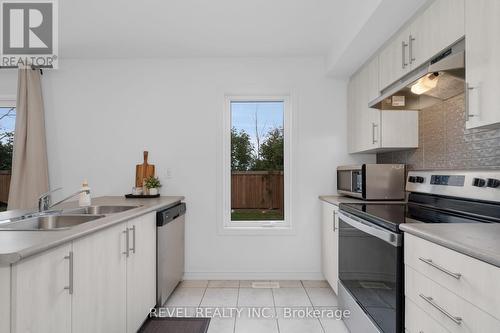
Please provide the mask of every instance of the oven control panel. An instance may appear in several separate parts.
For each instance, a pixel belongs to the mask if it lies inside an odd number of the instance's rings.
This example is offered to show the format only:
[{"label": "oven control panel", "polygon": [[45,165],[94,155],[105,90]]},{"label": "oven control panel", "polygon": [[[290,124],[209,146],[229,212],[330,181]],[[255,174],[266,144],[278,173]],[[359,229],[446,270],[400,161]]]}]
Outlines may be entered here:
[{"label": "oven control panel", "polygon": [[433,175],[432,174],[430,183],[433,185],[452,186],[458,186],[463,187],[465,183],[465,176],[461,175]]},{"label": "oven control panel", "polygon": [[430,171],[409,171],[406,187],[407,192],[424,193],[482,200],[500,202],[500,171],[496,170],[486,170],[482,171],[472,170],[453,171],[449,170],[432,170]]}]

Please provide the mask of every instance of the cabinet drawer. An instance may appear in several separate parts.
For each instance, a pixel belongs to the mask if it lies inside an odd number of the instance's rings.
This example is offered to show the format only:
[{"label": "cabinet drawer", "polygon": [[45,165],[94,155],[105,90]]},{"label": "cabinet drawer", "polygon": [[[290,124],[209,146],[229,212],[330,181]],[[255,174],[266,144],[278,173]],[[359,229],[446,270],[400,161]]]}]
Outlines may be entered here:
[{"label": "cabinet drawer", "polygon": [[408,266],[405,266],[406,281],[405,288],[405,296],[407,297],[435,320],[442,324],[445,328],[451,332],[470,333],[495,332],[500,332],[500,321],[433,281]]},{"label": "cabinet drawer", "polygon": [[406,332],[413,333],[446,333],[449,332],[445,329],[437,322],[408,298],[406,296],[405,301],[405,328]]},{"label": "cabinet drawer", "polygon": [[406,233],[405,236],[405,248],[404,253],[405,259],[405,264],[409,266],[473,304],[500,320],[500,282],[500,269],[494,266],[425,240]]}]

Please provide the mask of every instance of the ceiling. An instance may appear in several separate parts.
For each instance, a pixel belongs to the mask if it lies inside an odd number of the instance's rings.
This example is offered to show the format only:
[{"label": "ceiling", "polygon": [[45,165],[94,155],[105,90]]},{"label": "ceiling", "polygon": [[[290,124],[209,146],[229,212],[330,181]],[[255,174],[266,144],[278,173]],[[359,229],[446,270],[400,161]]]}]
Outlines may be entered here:
[{"label": "ceiling", "polygon": [[60,31],[60,56],[64,58],[127,58],[190,57],[278,57],[301,56],[324,56],[326,60],[326,70],[330,76],[347,77],[364,62],[409,18],[423,5],[430,0],[140,0],[83,0],[79,1],[59,1]]},{"label": "ceiling", "polygon": [[325,55],[333,45],[341,50],[351,41],[382,0],[140,0],[85,0],[83,1],[59,1],[60,31],[60,54],[63,58],[142,57],[198,57],[202,56],[215,57],[234,56],[238,57],[271,56],[298,56]]}]

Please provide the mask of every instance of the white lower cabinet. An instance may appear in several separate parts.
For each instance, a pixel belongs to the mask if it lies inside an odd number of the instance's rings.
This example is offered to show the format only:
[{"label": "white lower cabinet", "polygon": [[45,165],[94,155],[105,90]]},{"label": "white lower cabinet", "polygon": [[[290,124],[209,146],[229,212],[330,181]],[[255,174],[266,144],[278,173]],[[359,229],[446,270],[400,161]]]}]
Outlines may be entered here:
[{"label": "white lower cabinet", "polygon": [[474,304],[485,311],[489,312],[495,317],[500,319],[500,286],[497,281],[500,281],[500,269],[494,266],[457,252],[439,245],[409,234],[405,234],[405,249],[404,254],[405,265],[410,267],[426,276],[433,281],[444,286],[452,292]]},{"label": "white lower cabinet", "polygon": [[446,333],[449,332],[445,329],[437,322],[424,311],[408,298],[405,298],[405,332],[412,333]]},{"label": "white lower cabinet", "polygon": [[338,207],[332,204],[322,202],[322,268],[324,276],[337,295],[338,293],[338,222]]},{"label": "white lower cabinet", "polygon": [[155,305],[156,301],[156,217],[154,212],[143,216],[128,223],[129,237],[129,256],[127,262],[127,290],[126,294],[127,302],[127,332],[134,333],[138,330],[144,321],[149,309]]},{"label": "white lower cabinet", "polygon": [[12,275],[11,294],[12,299],[11,306],[11,318],[12,322],[11,333],[25,332],[36,333],[64,333],[71,332],[71,304],[70,285],[70,263],[69,257],[71,250],[71,244],[67,244],[29,258],[17,264],[12,266],[11,277]]},{"label": "white lower cabinet", "polygon": [[408,332],[463,332],[469,333],[500,332],[500,322],[498,304],[500,304],[500,295],[498,291],[498,277],[500,273],[500,269],[483,262],[409,234],[405,234],[405,327]]},{"label": "white lower cabinet", "polygon": [[74,287],[72,303],[72,333],[97,332],[126,332],[126,257],[123,253],[125,249],[126,223],[109,228],[73,242],[74,258]]},{"label": "white lower cabinet", "polygon": [[468,300],[463,299],[450,291],[446,287],[439,284],[420,273],[407,266],[405,270],[406,276],[405,295],[444,327],[451,332],[483,333],[484,332],[500,332],[500,321],[479,308]]},{"label": "white lower cabinet", "polygon": [[94,233],[67,244],[26,259],[12,266],[11,271],[11,333],[89,333],[113,333],[136,332],[145,320],[150,310],[156,304],[156,213],[152,212]]}]

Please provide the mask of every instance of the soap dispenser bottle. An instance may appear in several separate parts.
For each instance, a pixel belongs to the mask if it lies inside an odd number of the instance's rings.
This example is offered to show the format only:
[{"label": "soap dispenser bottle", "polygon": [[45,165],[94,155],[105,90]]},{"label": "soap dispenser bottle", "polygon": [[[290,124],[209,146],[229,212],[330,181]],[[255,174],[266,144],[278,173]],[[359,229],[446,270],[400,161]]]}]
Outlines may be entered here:
[{"label": "soap dispenser bottle", "polygon": [[82,184],[82,186],[81,190],[87,192],[81,192],[79,198],[79,206],[82,207],[90,206],[91,204],[90,188],[88,185],[88,184],[87,180],[84,180]]}]

